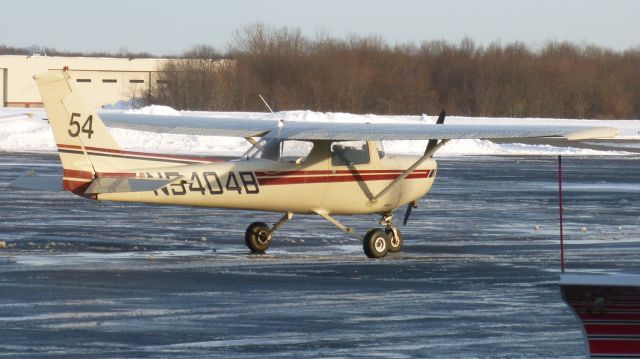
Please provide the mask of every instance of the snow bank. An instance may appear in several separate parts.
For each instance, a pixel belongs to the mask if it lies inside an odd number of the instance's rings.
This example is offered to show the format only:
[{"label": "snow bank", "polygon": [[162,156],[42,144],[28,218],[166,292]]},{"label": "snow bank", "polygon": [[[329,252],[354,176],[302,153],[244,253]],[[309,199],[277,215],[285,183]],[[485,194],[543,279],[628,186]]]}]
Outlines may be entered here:
[{"label": "snow bank", "polygon": [[[112,134],[122,147],[130,150],[171,153],[239,155],[250,147],[244,139],[238,138],[184,135],[171,135],[116,129],[112,129]],[[436,116],[400,116],[358,115],[343,113],[322,113],[310,111],[288,111],[275,113],[237,112],[180,112],[169,107],[153,105],[137,110],[127,110],[127,112],[165,115],[198,114],[212,117],[261,119],[268,121],[284,120],[286,125],[287,121],[398,123],[435,123]],[[47,117],[43,109],[20,109],[0,108],[0,151],[55,151],[55,144],[47,122],[42,119]],[[601,151],[543,145],[501,144],[479,140],[453,140],[438,152],[436,156],[490,155],[622,155],[626,152]],[[603,126],[618,127],[621,134],[615,139],[640,140],[640,123],[636,120],[620,120],[612,121],[549,119],[481,118],[459,117],[447,117],[447,123],[464,124],[529,125],[533,124]],[[419,154],[423,152],[427,141],[387,141],[384,148],[391,153]],[[637,143],[626,143],[627,148],[640,148],[640,141]]]},{"label": "snow bank", "polygon": [[18,109],[0,108],[0,150],[7,151],[56,151],[55,144],[47,121],[42,119],[46,117],[44,109]]},{"label": "snow bank", "polygon": [[155,115],[181,115],[181,112],[174,109],[168,106],[156,105],[152,105],[139,109],[132,109],[123,112],[132,113],[150,114]]}]

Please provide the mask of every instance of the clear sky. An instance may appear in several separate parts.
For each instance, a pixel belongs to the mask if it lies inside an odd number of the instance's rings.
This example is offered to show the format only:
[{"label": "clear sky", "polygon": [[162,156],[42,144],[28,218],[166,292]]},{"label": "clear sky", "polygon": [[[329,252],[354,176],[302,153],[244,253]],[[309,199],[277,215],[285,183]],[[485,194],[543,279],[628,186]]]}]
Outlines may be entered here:
[{"label": "clear sky", "polygon": [[157,55],[178,54],[196,44],[208,44],[224,52],[233,32],[253,23],[261,22],[267,25],[300,28],[304,34],[312,36],[320,32],[336,37],[344,37],[350,34],[383,36],[390,44],[408,42],[419,43],[426,40],[443,39],[456,42],[467,36],[482,46],[497,40],[503,43],[521,41],[534,47],[542,45],[548,40],[567,40],[582,44],[594,44],[619,50],[640,46],[640,1],[626,0],[537,0],[533,1],[501,0],[341,0],[306,1],[302,0],[174,0],[5,0],[0,5],[0,44],[21,47],[35,45],[70,51],[100,51],[117,52],[122,48],[138,52],[146,51]]}]

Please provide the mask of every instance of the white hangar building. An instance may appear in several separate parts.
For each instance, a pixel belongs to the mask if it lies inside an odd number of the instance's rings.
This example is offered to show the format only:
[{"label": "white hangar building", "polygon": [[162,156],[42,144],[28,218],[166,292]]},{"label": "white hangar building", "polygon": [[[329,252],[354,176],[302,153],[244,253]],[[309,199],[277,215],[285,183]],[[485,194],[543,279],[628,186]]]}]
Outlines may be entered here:
[{"label": "white hangar building", "polygon": [[0,60],[0,107],[42,107],[42,102],[38,89],[32,77],[36,74],[51,71],[60,71],[67,68],[76,84],[76,88],[84,91],[88,105],[98,108],[121,101],[128,101],[144,97],[150,89],[155,86],[162,85],[163,81],[158,75],[163,63],[170,60],[163,59],[68,57],[48,56],[1,55]]}]

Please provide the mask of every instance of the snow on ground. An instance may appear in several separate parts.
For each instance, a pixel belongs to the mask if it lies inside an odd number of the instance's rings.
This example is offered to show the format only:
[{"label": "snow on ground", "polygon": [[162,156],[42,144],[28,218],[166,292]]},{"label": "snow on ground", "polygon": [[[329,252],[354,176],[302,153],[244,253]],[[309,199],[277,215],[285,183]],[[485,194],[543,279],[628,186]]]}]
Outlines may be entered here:
[{"label": "snow on ground", "polygon": [[[153,152],[203,154],[241,155],[249,146],[245,139],[238,138],[184,135],[170,135],[118,129],[112,129],[112,134],[124,149]],[[0,151],[55,151],[55,144],[48,125],[44,109],[24,109],[0,108]],[[128,112],[162,115],[196,114],[214,117],[262,119],[268,121],[282,120],[287,121],[356,122],[386,123],[384,122],[434,124],[437,116],[402,116],[358,115],[343,113],[324,113],[309,111],[286,111],[273,114],[252,112],[181,112],[165,106],[152,105]],[[582,148],[558,147],[547,145],[501,144],[480,140],[453,140],[437,153],[437,156],[488,155],[622,155],[627,152],[613,151],[602,151]],[[620,132],[618,136],[610,141],[623,140],[639,140],[637,144],[627,142],[616,147],[623,149],[627,148],[640,149],[640,120],[572,120],[564,119],[459,117],[447,117],[446,122],[450,124],[531,125],[588,126],[607,126],[619,128]],[[391,153],[404,153],[415,154],[424,152],[426,141],[385,141],[385,149]]]}]

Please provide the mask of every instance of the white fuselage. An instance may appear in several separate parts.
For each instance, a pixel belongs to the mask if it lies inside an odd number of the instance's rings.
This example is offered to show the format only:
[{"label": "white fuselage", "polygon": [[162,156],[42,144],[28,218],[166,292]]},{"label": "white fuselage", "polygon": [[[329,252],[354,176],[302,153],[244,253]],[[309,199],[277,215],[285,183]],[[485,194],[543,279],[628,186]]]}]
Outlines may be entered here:
[{"label": "white fuselage", "polygon": [[106,193],[97,195],[97,200],[134,202],[242,209],[302,213],[309,213],[320,210],[335,214],[360,214],[386,212],[422,197],[429,191],[435,178],[436,162],[432,159],[427,160],[401,182],[375,201],[370,200],[417,160],[417,156],[386,155],[381,159],[375,147],[371,145],[369,163],[354,165],[333,165],[327,154],[329,143],[324,149],[322,145],[317,145],[313,152],[303,161],[276,161],[259,158],[242,159],[222,162],[138,169],[129,171],[128,176],[143,178],[181,178],[165,188],[152,192]]}]

